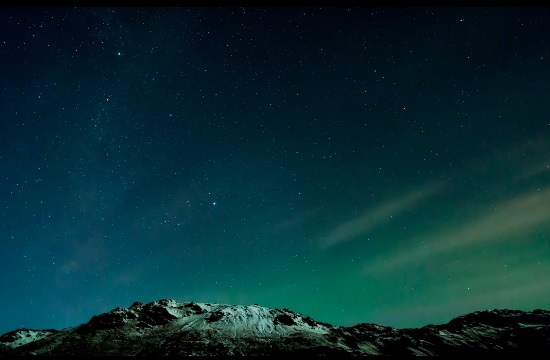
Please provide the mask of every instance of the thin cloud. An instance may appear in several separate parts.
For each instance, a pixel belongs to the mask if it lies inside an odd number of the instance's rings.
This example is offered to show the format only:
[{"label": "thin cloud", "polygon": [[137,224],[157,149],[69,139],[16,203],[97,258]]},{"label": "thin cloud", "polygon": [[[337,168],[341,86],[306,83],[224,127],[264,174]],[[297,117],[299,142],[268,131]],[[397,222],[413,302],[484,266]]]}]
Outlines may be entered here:
[{"label": "thin cloud", "polygon": [[391,199],[373,208],[366,211],[358,216],[340,224],[330,231],[326,237],[321,238],[320,243],[320,247],[324,250],[363,234],[367,233],[377,226],[390,220],[394,216],[412,208],[421,201],[431,196],[440,191],[443,187],[441,183],[430,183],[419,188],[413,190],[395,199]]},{"label": "thin cloud", "polygon": [[505,150],[498,151],[493,157],[488,159],[487,166],[493,163],[497,163],[501,165],[504,171],[508,171],[512,168],[518,168],[517,175],[511,179],[514,183],[518,181],[524,181],[545,173],[550,173],[550,141],[544,137],[539,137],[529,141],[525,142],[519,145],[513,146]]},{"label": "thin cloud", "polygon": [[[462,290],[469,288],[471,289],[453,295],[442,301],[429,301],[425,299],[414,301],[406,307],[399,306],[378,310],[376,314],[372,314],[368,322],[381,323],[385,325],[402,324],[404,320],[410,322],[404,326],[416,327],[423,326],[429,323],[436,324],[445,323],[457,316],[480,310],[485,310],[511,308],[519,310],[533,310],[537,307],[535,299],[543,295],[550,295],[550,280],[546,277],[533,277],[535,269],[528,269],[534,272],[526,272],[523,277],[514,282],[503,284],[496,288],[492,286],[488,287],[486,281],[466,283],[459,285],[454,285],[453,289],[462,286]],[[426,321],[422,324],[418,324],[421,320]],[[437,291],[441,294],[441,288]]]},{"label": "thin cloud", "polygon": [[319,212],[321,208],[317,207],[312,209],[301,212],[290,218],[277,222],[272,225],[272,230],[276,232],[291,230],[307,221],[311,219]]},{"label": "thin cloud", "polygon": [[522,174],[515,179],[513,180],[520,180],[529,179],[545,173],[550,173],[550,159],[546,159],[546,160],[539,164],[535,165],[527,170]]},{"label": "thin cloud", "polygon": [[460,225],[447,227],[440,232],[416,239],[410,247],[375,262],[367,264],[364,270],[365,274],[377,274],[395,270],[407,265],[420,263],[437,256],[461,249],[465,249],[488,243],[502,241],[510,236],[524,234],[538,226],[550,221],[550,186],[541,190],[530,191],[518,197],[499,203],[495,206],[485,209],[485,213],[474,219]]}]

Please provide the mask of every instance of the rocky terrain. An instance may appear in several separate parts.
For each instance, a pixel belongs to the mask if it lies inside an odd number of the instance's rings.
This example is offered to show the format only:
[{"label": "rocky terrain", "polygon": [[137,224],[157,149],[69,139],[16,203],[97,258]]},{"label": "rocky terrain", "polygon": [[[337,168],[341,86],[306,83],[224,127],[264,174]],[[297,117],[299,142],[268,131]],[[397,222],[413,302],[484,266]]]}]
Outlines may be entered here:
[{"label": "rocky terrain", "polygon": [[550,351],[550,310],[536,310],[529,312],[514,310],[496,310],[475,312],[455,318],[446,324],[432,325],[414,329],[401,329],[365,323],[349,327],[337,326],[321,322],[286,309],[272,309],[254,305],[247,306],[188,302],[177,302],[173,300],[162,300],[145,304],[136,302],[128,308],[117,308],[109,312],[92,317],[87,323],[61,330],[43,330],[19,329],[0,335],[0,355],[273,355],[296,354],[329,355],[510,355],[543,354]]}]

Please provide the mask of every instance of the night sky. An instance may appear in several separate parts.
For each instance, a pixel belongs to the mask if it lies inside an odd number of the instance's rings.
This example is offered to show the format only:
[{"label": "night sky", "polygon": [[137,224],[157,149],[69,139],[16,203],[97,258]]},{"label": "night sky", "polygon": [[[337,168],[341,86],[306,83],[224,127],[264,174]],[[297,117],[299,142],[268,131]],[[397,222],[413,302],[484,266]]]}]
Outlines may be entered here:
[{"label": "night sky", "polygon": [[446,322],[470,311],[500,308],[527,310],[550,307],[550,8],[240,8],[1,8],[0,20],[0,334],[22,327],[59,329],[87,322],[92,316],[137,302],[165,299],[286,308],[337,326],[365,322],[398,327],[415,327]]}]

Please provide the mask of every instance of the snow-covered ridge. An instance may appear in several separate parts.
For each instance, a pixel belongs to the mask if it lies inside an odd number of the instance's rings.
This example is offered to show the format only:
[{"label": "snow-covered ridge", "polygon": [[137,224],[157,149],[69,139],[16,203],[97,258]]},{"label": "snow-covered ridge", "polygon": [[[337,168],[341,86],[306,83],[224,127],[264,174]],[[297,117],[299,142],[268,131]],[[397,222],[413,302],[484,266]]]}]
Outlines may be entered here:
[{"label": "snow-covered ridge", "polygon": [[272,309],[256,305],[238,305],[185,302],[179,302],[169,299],[165,299],[146,304],[136,302],[128,308],[117,308],[109,312],[94,317],[80,328],[80,333],[87,333],[98,330],[131,327],[143,331],[160,326],[175,328],[182,330],[214,330],[223,332],[227,336],[237,337],[248,336],[280,336],[298,332],[305,332],[319,334],[326,334],[332,326],[328,324],[317,322],[309,317],[301,315],[286,309]]},{"label": "snow-covered ridge", "polygon": [[7,333],[0,336],[0,344],[9,348],[15,348],[28,343],[42,339],[50,335],[59,332],[56,330],[37,330],[21,328]]}]

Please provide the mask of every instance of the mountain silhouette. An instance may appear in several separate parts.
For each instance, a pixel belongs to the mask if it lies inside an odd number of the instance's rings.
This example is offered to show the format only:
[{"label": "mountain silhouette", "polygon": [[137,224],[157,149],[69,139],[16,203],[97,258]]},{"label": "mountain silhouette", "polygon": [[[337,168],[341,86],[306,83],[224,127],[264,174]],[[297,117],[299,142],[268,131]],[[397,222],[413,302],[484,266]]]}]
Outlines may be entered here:
[{"label": "mountain silhouette", "polygon": [[398,329],[374,324],[363,323],[352,326],[336,326],[315,320],[287,309],[276,309],[253,305],[236,305],[184,302],[165,299],[145,304],[136,302],[127,308],[117,308],[109,312],[94,316],[86,323],[60,330],[50,329],[45,330],[17,329],[0,336],[0,355],[175,355],[282,355],[286,354],[335,355],[519,355],[543,353],[550,351],[550,311],[537,309],[531,312],[515,310],[499,310],[479,311],[454,318],[446,324],[425,326],[421,328]]}]

